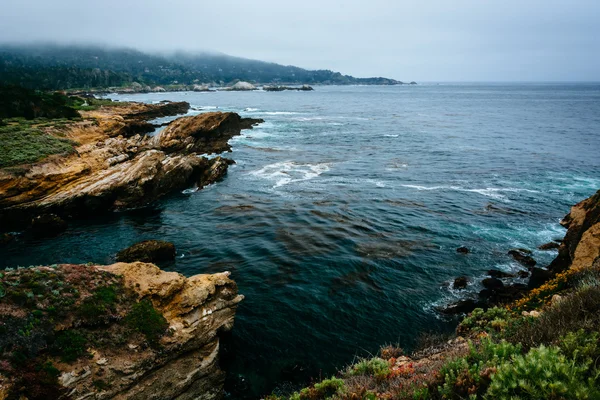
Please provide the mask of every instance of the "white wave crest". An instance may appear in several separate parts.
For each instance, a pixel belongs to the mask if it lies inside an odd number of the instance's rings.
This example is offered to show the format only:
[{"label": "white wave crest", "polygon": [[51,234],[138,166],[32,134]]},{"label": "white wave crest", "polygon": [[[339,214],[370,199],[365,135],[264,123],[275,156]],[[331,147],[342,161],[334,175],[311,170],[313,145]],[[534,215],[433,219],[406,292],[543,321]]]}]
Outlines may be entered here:
[{"label": "white wave crest", "polygon": [[312,164],[303,164],[292,161],[286,161],[267,165],[258,170],[250,172],[250,174],[268,180],[275,181],[273,188],[280,187],[291,183],[309,180],[319,176],[330,169],[330,164],[326,163]]},{"label": "white wave crest", "polygon": [[484,196],[502,200],[508,201],[507,197],[500,193],[505,192],[521,192],[538,193],[538,191],[529,189],[519,188],[477,188],[473,189],[465,188],[458,186],[431,186],[431,187],[416,185],[410,185],[404,184],[400,186],[414,189],[427,191],[434,190],[450,190],[466,192],[471,192],[480,194]]}]

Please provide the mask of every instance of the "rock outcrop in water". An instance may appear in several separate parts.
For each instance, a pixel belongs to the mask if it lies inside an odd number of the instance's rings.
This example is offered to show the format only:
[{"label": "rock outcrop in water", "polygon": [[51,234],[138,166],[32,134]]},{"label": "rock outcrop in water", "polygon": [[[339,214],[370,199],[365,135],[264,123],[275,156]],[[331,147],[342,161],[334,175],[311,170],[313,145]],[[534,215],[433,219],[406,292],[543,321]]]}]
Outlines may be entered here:
[{"label": "rock outcrop in water", "polygon": [[95,111],[84,112],[85,120],[70,125],[66,135],[78,143],[75,154],[50,157],[38,163],[10,169],[0,170],[0,225],[23,227],[24,223],[41,214],[54,214],[64,219],[95,214],[100,212],[140,207],[168,193],[194,185],[202,187],[214,182],[224,176],[231,161],[219,157],[208,159],[199,155],[231,150],[227,141],[243,129],[251,128],[253,124],[263,120],[243,119],[238,114],[215,112],[180,118],[174,121],[156,138],[138,134],[128,135],[146,124],[146,119],[186,112],[190,104],[165,102],[159,104],[121,103]]},{"label": "rock outcrop in water", "polygon": [[237,305],[244,297],[237,294],[237,285],[224,273],[186,277],[174,272],[164,272],[153,264],[138,263],[121,263],[105,266],[64,265],[23,269],[7,272],[0,278],[4,292],[0,302],[0,322],[3,330],[0,357],[0,398],[54,399],[58,398],[87,399],[220,399],[225,375],[218,367],[219,333],[232,328]]},{"label": "rock outcrop in water", "polygon": [[[484,288],[479,294],[479,299],[475,300],[471,299],[462,300],[440,311],[447,314],[460,314],[472,311],[475,307],[487,307],[498,304],[505,304],[520,298],[530,290],[538,288],[551,279],[558,273],[568,270],[580,270],[589,268],[600,259],[600,191],[572,207],[569,214],[560,222],[567,230],[564,239],[560,242],[558,255],[547,268],[536,268],[536,261],[529,255],[531,251],[524,249],[513,249],[507,253],[529,270],[518,274],[520,278],[529,277],[527,284],[509,282],[514,276],[494,270],[487,271],[490,276],[482,281]],[[510,279],[505,283],[499,279]]]},{"label": "rock outcrop in water", "polygon": [[569,214],[561,221],[561,225],[567,228],[567,232],[559,248],[559,253],[555,260],[551,263],[548,269],[554,272],[560,272],[570,268],[576,268],[589,263],[600,256],[600,190],[593,195],[572,207]]},{"label": "rock outcrop in water", "polygon": [[155,263],[165,261],[171,261],[175,259],[176,255],[176,250],[173,243],[157,240],[147,240],[135,244],[118,252],[115,259],[119,262],[134,262],[138,261]]}]

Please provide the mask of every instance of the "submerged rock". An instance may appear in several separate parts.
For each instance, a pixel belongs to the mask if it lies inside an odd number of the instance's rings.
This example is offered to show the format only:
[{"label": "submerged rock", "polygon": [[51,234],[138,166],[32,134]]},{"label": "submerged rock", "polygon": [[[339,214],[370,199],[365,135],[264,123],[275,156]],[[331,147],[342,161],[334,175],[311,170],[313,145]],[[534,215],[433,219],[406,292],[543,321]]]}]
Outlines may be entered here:
[{"label": "submerged rock", "polygon": [[175,259],[176,253],[175,246],[169,242],[157,240],[147,240],[133,245],[118,252],[116,258],[117,262],[134,262],[139,261],[156,263],[154,262],[170,261]]},{"label": "submerged rock", "polygon": [[540,245],[538,248],[540,250],[550,250],[557,249],[560,247],[560,243],[554,242],[555,241]]},{"label": "submerged rock", "polygon": [[472,312],[476,308],[480,308],[485,307],[485,303],[476,300],[470,299],[463,299],[448,306],[439,310],[442,314],[451,315],[455,315],[466,314]]},{"label": "submerged rock", "polygon": [[33,235],[40,238],[45,237],[51,237],[56,236],[63,232],[67,229],[67,223],[63,219],[58,216],[54,214],[42,214],[32,219],[31,224],[31,231]]},{"label": "submerged rock", "polygon": [[528,250],[522,249],[513,249],[508,252],[509,256],[510,255],[517,261],[523,265],[528,267],[532,267],[536,265],[537,262],[531,257],[532,256],[527,255],[532,253]]},{"label": "submerged rock", "polygon": [[493,278],[500,278],[498,279],[505,278],[511,278],[515,277],[515,275],[498,270],[494,269],[488,270],[488,275]]},{"label": "submerged rock", "polygon": [[453,288],[458,290],[466,288],[466,287],[468,283],[468,278],[464,276],[463,276],[456,278],[453,283]]},{"label": "submerged rock", "polygon": [[459,253],[463,254],[467,254],[471,251],[466,247],[463,246],[458,248],[455,250]]},{"label": "submerged rock", "polygon": [[482,285],[487,289],[492,290],[496,290],[501,289],[504,287],[504,283],[499,279],[495,278],[491,277],[493,278],[487,278],[482,281]]}]

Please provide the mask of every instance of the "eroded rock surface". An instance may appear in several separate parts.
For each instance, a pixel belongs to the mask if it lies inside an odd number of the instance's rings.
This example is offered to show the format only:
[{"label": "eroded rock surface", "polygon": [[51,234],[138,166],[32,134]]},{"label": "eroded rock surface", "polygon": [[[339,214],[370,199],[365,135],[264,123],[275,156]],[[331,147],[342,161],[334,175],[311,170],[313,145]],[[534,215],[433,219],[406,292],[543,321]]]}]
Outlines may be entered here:
[{"label": "eroded rock surface", "polygon": [[600,190],[592,196],[582,201],[571,208],[570,213],[560,222],[567,230],[566,234],[559,248],[559,253],[555,260],[550,264],[549,269],[555,272],[563,271],[570,267],[573,268],[579,268],[591,263],[600,256]]},{"label": "eroded rock surface", "polygon": [[200,155],[230,150],[227,140],[261,120],[243,119],[238,114],[214,112],[176,119],[156,137],[137,134],[128,137],[122,131],[144,129],[144,118],[160,116],[187,111],[188,103],[163,103],[156,105],[129,103],[125,106],[113,106],[85,113],[86,121],[70,126],[67,136],[78,143],[75,154],[47,159],[38,163],[26,166],[26,170],[17,173],[7,170],[0,170],[0,226],[16,225],[22,228],[24,221],[30,221],[38,215],[52,213],[64,219],[106,211],[140,207],[170,192],[195,185],[201,188],[222,178],[231,162],[219,157],[208,159]]},{"label": "eroded rock surface", "polygon": [[[0,370],[0,391],[9,398],[134,399],[219,399],[223,397],[224,373],[218,368],[219,333],[232,328],[237,304],[243,299],[227,272],[209,275],[198,275],[187,278],[176,272],[164,272],[151,263],[116,263],[108,266],[64,265],[32,268],[8,272],[2,277],[2,283],[10,288],[0,300],[0,322],[5,326],[18,328],[20,323],[30,323],[33,308],[36,320],[26,336],[20,331],[4,338],[1,355],[3,366]],[[22,302],[20,294],[24,290],[39,292],[37,303]],[[27,354],[26,363],[14,361],[11,355],[17,352]],[[147,331],[153,323],[159,330]],[[57,289],[38,286],[40,282]],[[19,281],[21,285],[13,286],[9,283]]]}]

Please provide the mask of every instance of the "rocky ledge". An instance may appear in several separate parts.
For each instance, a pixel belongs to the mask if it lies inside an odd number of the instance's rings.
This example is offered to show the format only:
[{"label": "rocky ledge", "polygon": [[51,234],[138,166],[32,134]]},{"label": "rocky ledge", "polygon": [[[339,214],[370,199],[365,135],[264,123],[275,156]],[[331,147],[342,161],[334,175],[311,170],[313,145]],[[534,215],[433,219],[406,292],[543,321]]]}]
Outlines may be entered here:
[{"label": "rocky ledge", "polygon": [[237,285],[224,273],[186,277],[174,272],[163,272],[156,265],[137,262],[115,264],[107,266],[59,265],[5,271],[1,278],[0,321],[1,338],[0,355],[0,398],[53,399],[217,399],[222,397],[224,374],[218,367],[219,333],[232,328],[237,305],[244,297],[237,294]]},{"label": "rocky ledge", "polygon": [[140,207],[168,193],[195,185],[200,188],[214,182],[223,176],[233,161],[220,157],[209,159],[201,155],[230,151],[229,139],[262,120],[244,119],[234,113],[214,112],[179,118],[169,124],[161,133],[154,137],[144,134],[154,128],[147,119],[186,112],[189,107],[188,103],[163,102],[159,104],[124,103],[83,113],[83,121],[74,122],[63,130],[61,134],[77,143],[74,153],[49,157],[40,162],[29,165],[0,169],[0,225],[5,229],[21,229],[40,215],[50,214],[63,219],[96,214],[100,212]]},{"label": "rocky ledge", "polygon": [[[565,271],[572,273],[590,268],[600,257],[600,189],[597,193],[573,206],[570,211],[563,219],[560,224],[567,229],[564,239],[552,247],[558,247],[558,255],[547,267],[543,268],[536,266],[536,262],[530,255],[530,251],[526,249],[512,249],[508,253],[525,268],[517,276],[494,270],[487,271],[489,276],[481,282],[484,288],[479,294],[478,298],[466,298],[439,310],[444,314],[462,314],[471,312],[476,308],[488,308],[496,305],[507,304],[527,296],[530,291],[538,288]],[[468,277],[457,277],[453,284],[454,289],[461,289],[465,287],[468,281]],[[513,278],[528,279],[526,284],[513,281]],[[550,244],[545,244],[540,247],[548,248]]]}]

